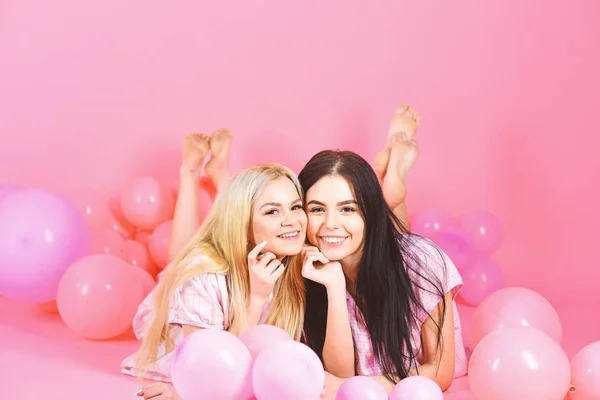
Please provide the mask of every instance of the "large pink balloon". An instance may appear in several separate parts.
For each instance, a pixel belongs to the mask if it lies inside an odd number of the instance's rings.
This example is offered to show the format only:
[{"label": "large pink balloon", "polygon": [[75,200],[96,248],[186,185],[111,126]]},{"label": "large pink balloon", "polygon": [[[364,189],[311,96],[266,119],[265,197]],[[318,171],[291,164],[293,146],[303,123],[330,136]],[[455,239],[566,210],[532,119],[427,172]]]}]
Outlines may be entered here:
[{"label": "large pink balloon", "polygon": [[160,224],[173,216],[174,206],[173,194],[168,187],[162,184],[154,178],[150,177],[140,177],[133,181],[123,192],[121,196],[121,205],[123,213],[127,220],[137,227],[145,229],[153,229]]},{"label": "large pink balloon", "polygon": [[469,363],[468,376],[471,390],[477,398],[488,400],[522,399],[533,400],[562,400],[569,390],[570,372],[569,361],[564,351],[558,343],[546,334],[536,329],[521,327],[501,329],[491,333],[482,340],[474,350]]},{"label": "large pink balloon", "polygon": [[59,281],[66,269],[75,261],[89,254],[91,250],[90,232],[85,218],[65,197],[50,191],[39,189],[23,189],[14,191],[5,197],[0,203],[0,294],[18,301],[41,303],[55,299]]},{"label": "large pink balloon", "polygon": [[168,247],[172,229],[172,220],[167,220],[159,225],[151,234],[148,246],[151,257],[155,264],[160,268],[164,268],[168,263]]},{"label": "large pink balloon", "polygon": [[384,387],[372,378],[365,376],[356,376],[344,381],[344,382],[339,388],[336,395],[336,400],[388,400],[388,396]]},{"label": "large pink balloon", "polygon": [[253,327],[245,331],[240,335],[240,339],[248,348],[253,359],[254,359],[264,350],[279,342],[293,339],[287,332],[273,325],[262,324]]},{"label": "large pink balloon", "polygon": [[138,275],[138,279],[139,279],[142,285],[144,294],[144,298],[146,296],[152,291],[156,284],[156,282],[149,272],[146,271],[140,268],[133,268],[133,271]]},{"label": "large pink balloon", "polygon": [[571,382],[574,388],[571,394],[572,400],[591,400],[600,399],[600,340],[586,346],[575,355],[571,362]]},{"label": "large pink balloon", "polygon": [[491,254],[499,248],[502,242],[502,232],[501,225],[497,218],[491,213],[484,211],[476,211],[465,214],[458,220],[458,226],[461,231],[465,233],[468,238],[472,248],[476,252],[486,254]]},{"label": "large pink balloon", "polygon": [[245,400],[251,398],[251,356],[249,351],[239,338],[229,332],[215,329],[206,329],[195,332],[186,337],[176,350],[172,359],[171,372],[174,387],[180,396],[187,400],[202,400],[206,399],[223,400],[232,400],[236,399]]},{"label": "large pink balloon", "polygon": [[431,235],[430,239],[448,256],[458,269],[461,269],[469,263],[472,257],[472,251],[469,243],[465,235],[455,228],[450,228],[441,232],[437,232]]},{"label": "large pink balloon", "polygon": [[128,240],[124,240],[124,259],[131,264],[144,270],[150,272],[149,269],[150,265],[148,252],[144,246],[138,242],[129,238]]},{"label": "large pink balloon", "polygon": [[504,276],[498,265],[489,259],[480,258],[472,262],[466,267],[461,270],[461,276],[463,280],[463,286],[458,295],[467,303],[476,306],[480,304],[485,298],[494,292],[504,287]]},{"label": "large pink balloon", "polygon": [[80,188],[69,191],[66,196],[77,208],[85,217],[91,229],[105,228],[108,224],[111,213],[105,198],[94,190],[85,188]]},{"label": "large pink balloon", "polygon": [[20,190],[21,188],[16,186],[10,185],[0,185],[0,202],[5,197],[17,190]]},{"label": "large pink balloon", "polygon": [[410,228],[413,233],[423,236],[428,237],[438,232],[444,231],[452,227],[454,224],[453,218],[449,214],[444,211],[436,209],[429,209],[420,212],[413,217],[410,223]]},{"label": "large pink balloon", "polygon": [[546,333],[558,343],[562,342],[562,325],[559,317],[553,306],[540,294],[530,289],[518,287],[509,287],[498,290],[487,297],[478,307],[472,319],[472,333],[471,337],[474,347],[484,337],[490,333],[499,329],[522,326],[536,328]]},{"label": "large pink balloon", "polygon": [[325,377],[323,366],[318,356],[307,346],[297,341],[282,341],[263,351],[255,360],[252,375],[253,390],[257,400],[278,400],[282,399],[293,400],[319,399],[324,387]]},{"label": "large pink balloon", "polygon": [[432,379],[422,376],[413,376],[404,379],[398,382],[390,394],[390,400],[443,400],[443,395],[440,387]]},{"label": "large pink balloon", "polygon": [[81,336],[92,339],[108,339],[123,333],[130,328],[139,304],[143,299],[145,294],[144,284],[138,271],[123,260],[110,255],[98,254],[86,257],[71,265],[62,278],[58,287],[57,304],[61,316],[66,325]]}]

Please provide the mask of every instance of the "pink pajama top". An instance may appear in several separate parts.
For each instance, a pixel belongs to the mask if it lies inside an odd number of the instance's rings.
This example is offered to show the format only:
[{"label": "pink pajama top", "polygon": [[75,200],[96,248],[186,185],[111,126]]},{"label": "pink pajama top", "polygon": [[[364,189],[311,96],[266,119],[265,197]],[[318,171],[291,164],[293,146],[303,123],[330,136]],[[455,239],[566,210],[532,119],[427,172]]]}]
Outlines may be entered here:
[{"label": "pink pajama top", "polygon": [[[184,337],[182,325],[188,325],[200,328],[211,329],[220,329],[224,330],[228,328],[228,316],[227,311],[229,296],[225,275],[210,273],[205,273],[191,278],[178,288],[171,299],[168,319],[170,336],[176,346],[180,344]],[[136,336],[140,341],[145,336],[154,316],[153,290],[140,305],[133,321],[133,329]],[[145,378],[159,381],[170,382],[170,364],[172,353],[166,354],[164,347],[159,350],[159,359],[145,375]],[[135,354],[131,354],[121,364],[121,370],[125,375],[140,376],[143,372],[135,368]],[[263,308],[261,316],[261,323],[265,320],[271,301],[271,296]]]},{"label": "pink pajama top", "polygon": [[[442,252],[436,249],[429,240],[415,237],[410,239],[422,263],[428,267],[432,273],[439,277],[445,294],[452,293],[453,300],[451,305],[453,310],[454,319],[453,323],[454,327],[455,367],[454,377],[464,376],[467,371],[467,359],[462,337],[461,324],[456,305],[454,299],[462,285],[462,279],[458,271],[450,259]],[[356,307],[355,302],[351,295],[347,293],[347,303],[351,328],[356,347],[357,361],[357,371],[359,375],[373,376],[382,375],[382,370],[375,357],[368,332],[362,315]],[[423,353],[421,347],[421,326],[428,316],[435,308],[442,299],[436,292],[430,283],[418,275],[413,273],[411,277],[421,288],[431,288],[431,290],[423,290],[416,287],[416,295],[427,312],[420,310],[417,316],[419,324],[412,332],[412,345],[417,354],[417,363],[423,363]]]}]

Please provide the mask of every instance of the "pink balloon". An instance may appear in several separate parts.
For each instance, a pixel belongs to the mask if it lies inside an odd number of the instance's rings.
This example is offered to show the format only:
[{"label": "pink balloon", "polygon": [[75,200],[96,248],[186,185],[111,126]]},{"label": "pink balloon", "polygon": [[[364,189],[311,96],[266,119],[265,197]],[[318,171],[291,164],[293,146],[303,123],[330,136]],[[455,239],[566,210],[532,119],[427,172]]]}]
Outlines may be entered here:
[{"label": "pink balloon", "polygon": [[154,279],[149,272],[139,268],[133,268],[133,270],[138,276],[138,278],[142,284],[144,296],[145,297],[152,291],[156,284],[155,280]]},{"label": "pink balloon", "polygon": [[152,233],[149,243],[149,250],[153,261],[160,268],[164,268],[168,263],[168,248],[172,227],[172,220],[168,220],[160,224]]},{"label": "pink balloon", "polygon": [[500,329],[523,326],[535,328],[549,335],[559,344],[562,340],[562,324],[554,307],[540,294],[530,289],[518,287],[509,287],[498,290],[487,297],[478,307],[472,319],[472,333],[471,338],[474,347],[484,337],[494,331]]},{"label": "pink balloon", "polygon": [[390,394],[390,400],[443,400],[443,395],[439,386],[432,379],[422,376],[413,376],[404,379],[398,382]]},{"label": "pink balloon", "polygon": [[151,232],[143,230],[140,230],[135,232],[132,236],[133,239],[141,244],[146,248],[150,247],[149,246],[149,242],[151,237]]},{"label": "pink balloon", "polygon": [[413,217],[410,226],[412,232],[428,238],[435,233],[444,231],[450,228],[454,225],[454,220],[449,214],[441,210],[435,209],[429,209],[420,212]]},{"label": "pink balloon", "polygon": [[140,177],[133,181],[128,188],[123,191],[121,198],[121,205],[123,213],[127,220],[137,227],[147,229],[153,229],[173,216],[174,206],[173,195],[169,188],[158,182],[155,178],[149,177]]},{"label": "pink balloon", "polygon": [[521,399],[534,400],[562,400],[569,390],[570,372],[569,361],[564,351],[558,343],[546,334],[536,329],[521,327],[501,329],[491,333],[482,340],[474,350],[469,363],[468,376],[471,390],[477,398],[489,400]]},{"label": "pink balloon", "polygon": [[344,382],[339,388],[336,395],[336,400],[388,400],[388,396],[384,387],[372,378],[365,376],[356,376],[344,381]]},{"label": "pink balloon", "polygon": [[122,237],[116,232],[108,228],[104,228],[91,231],[92,239],[92,254],[103,254],[112,255],[116,257],[124,259],[125,257],[125,243]]},{"label": "pink balloon", "polygon": [[124,240],[124,258],[127,262],[144,270],[148,271],[149,263],[149,258],[148,253],[145,247],[137,241],[128,239],[130,240]]},{"label": "pink balloon", "polygon": [[57,305],[61,316],[66,325],[75,332],[84,337],[92,339],[108,339],[123,333],[130,328],[138,306],[144,297],[144,288],[139,274],[129,265],[125,261],[110,255],[98,254],[86,257],[73,264],[64,274],[59,285],[57,299]]},{"label": "pink balloon", "polygon": [[307,346],[297,341],[282,341],[266,349],[258,355],[254,363],[252,374],[252,380],[255,397],[260,400],[278,400],[282,399],[293,400],[319,399],[324,387],[325,375],[322,363],[314,351]]},{"label": "pink balloon", "polygon": [[461,276],[463,280],[463,286],[459,293],[460,298],[469,304],[477,306],[488,296],[492,293],[504,287],[504,276],[498,265],[492,261],[487,259],[478,259],[466,267],[461,270]]},{"label": "pink balloon", "polygon": [[600,399],[600,340],[586,346],[577,353],[573,358],[571,362],[571,381],[574,390],[571,391],[571,400],[587,400]]},{"label": "pink balloon", "polygon": [[471,260],[472,254],[471,248],[467,239],[463,233],[454,228],[451,228],[442,232],[437,232],[431,235],[430,239],[446,254],[455,265],[459,269],[463,268]]},{"label": "pink balloon", "polygon": [[484,211],[476,211],[465,214],[461,217],[458,222],[459,229],[466,234],[473,250],[478,253],[491,254],[499,248],[502,242],[502,230],[501,225],[497,218],[491,213]]},{"label": "pink balloon", "polygon": [[240,335],[240,339],[248,348],[253,359],[257,357],[259,353],[273,345],[282,341],[293,340],[293,338],[286,332],[284,330],[272,325],[262,324],[253,327],[245,331]]},{"label": "pink balloon", "polygon": [[236,399],[245,400],[251,398],[251,356],[249,351],[239,338],[230,332],[214,329],[204,329],[193,333],[185,338],[176,350],[173,357],[171,367],[171,375],[175,389],[181,397],[187,400],[197,400],[212,399],[217,400]]},{"label": "pink balloon", "polygon": [[3,198],[17,190],[20,190],[21,188],[16,186],[8,185],[0,185],[0,200],[1,202]]},{"label": "pink balloon", "polygon": [[111,214],[105,198],[94,190],[83,188],[79,189],[71,190],[66,196],[77,208],[82,213],[86,219],[90,228],[93,229],[105,228],[108,224]]},{"label": "pink balloon", "polygon": [[73,262],[89,254],[91,250],[90,232],[85,218],[66,198],[56,193],[40,189],[23,189],[14,191],[5,197],[0,204],[0,294],[17,301],[40,303],[55,299],[59,281],[62,275]]},{"label": "pink balloon", "polygon": [[112,230],[119,234],[123,238],[131,238],[136,228],[130,223],[122,216],[118,214],[114,213],[110,215],[108,223],[108,227]]}]

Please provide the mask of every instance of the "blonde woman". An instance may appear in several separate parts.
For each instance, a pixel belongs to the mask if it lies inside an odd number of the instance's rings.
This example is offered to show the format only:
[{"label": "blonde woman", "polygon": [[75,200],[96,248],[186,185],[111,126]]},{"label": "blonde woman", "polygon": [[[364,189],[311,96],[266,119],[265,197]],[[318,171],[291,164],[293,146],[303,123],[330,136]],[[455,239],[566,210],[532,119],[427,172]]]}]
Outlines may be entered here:
[{"label": "blonde woman", "polygon": [[[345,306],[345,284],[340,263],[330,263],[317,252],[307,255],[303,266],[300,256],[305,239],[307,219],[302,207],[302,192],[296,176],[288,169],[276,164],[265,164],[246,169],[234,177],[220,192],[199,230],[166,269],[157,286],[142,304],[134,321],[135,334],[143,341],[139,351],[122,362],[122,373],[170,383],[169,369],[172,351],[184,337],[199,329],[225,329],[238,335],[261,322],[280,327],[297,340],[301,337],[304,315],[304,301],[303,278],[313,279],[332,289],[338,295],[330,300],[334,304],[339,303],[342,313]],[[138,394],[148,399],[178,398],[165,384],[149,385]],[[317,271],[312,265],[313,260],[327,264]],[[350,328],[346,317],[342,314],[348,332]],[[153,395],[153,389],[160,389],[160,393]]]}]

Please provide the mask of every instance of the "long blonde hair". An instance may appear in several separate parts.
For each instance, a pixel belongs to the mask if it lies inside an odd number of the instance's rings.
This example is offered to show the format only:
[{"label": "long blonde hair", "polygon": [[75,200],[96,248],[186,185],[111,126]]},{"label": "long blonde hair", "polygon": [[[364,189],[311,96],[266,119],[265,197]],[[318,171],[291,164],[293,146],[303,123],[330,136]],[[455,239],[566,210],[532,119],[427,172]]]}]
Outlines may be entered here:
[{"label": "long blonde hair", "polygon": [[[250,228],[253,205],[264,188],[269,182],[282,177],[290,179],[294,184],[301,198],[303,194],[299,181],[292,171],[280,164],[262,164],[244,170],[235,176],[226,189],[219,194],[198,231],[170,265],[154,290],[155,314],[151,325],[143,339],[137,358],[138,369],[145,370],[160,358],[158,353],[161,345],[165,346],[165,354],[171,352],[175,346],[169,334],[168,314],[171,300],[177,288],[193,277],[203,273],[218,273],[226,276],[229,290],[228,321],[229,332],[238,333],[238,322],[246,319],[246,303],[250,290],[247,256],[249,239],[248,234]],[[287,267],[275,287],[271,306],[265,323],[279,327],[287,332],[298,341],[303,330],[305,295],[299,255],[288,257]]]}]

